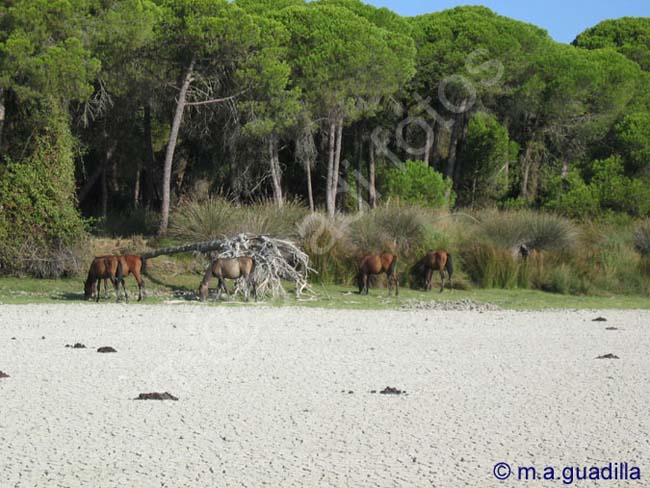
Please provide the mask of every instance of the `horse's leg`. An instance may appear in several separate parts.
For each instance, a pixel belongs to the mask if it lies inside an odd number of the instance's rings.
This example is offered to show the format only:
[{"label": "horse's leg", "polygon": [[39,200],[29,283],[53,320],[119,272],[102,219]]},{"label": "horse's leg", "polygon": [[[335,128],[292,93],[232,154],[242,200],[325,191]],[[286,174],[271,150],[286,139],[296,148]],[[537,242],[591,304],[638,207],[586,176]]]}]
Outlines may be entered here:
[{"label": "horse's leg", "polygon": [[250,292],[250,288],[249,281],[250,275],[246,275],[243,280],[244,284],[244,293],[245,301],[248,302],[249,300]]},{"label": "horse's leg", "polygon": [[[221,283],[226,294],[227,299],[230,299],[231,295],[228,289],[226,280],[224,278]],[[236,288],[236,285],[235,286]]]},{"label": "horse's leg", "polygon": [[397,272],[396,270],[393,274],[393,278],[395,282],[395,296],[397,297],[399,294],[399,278],[397,274]]},{"label": "horse's leg", "polygon": [[125,279],[121,279],[121,282],[124,293],[125,299],[125,300],[128,304],[128,295],[125,286]]},{"label": "horse's leg", "polygon": [[390,297],[393,287],[394,284],[392,275],[391,275],[387,273],[388,289],[388,296]]},{"label": "horse's leg", "polygon": [[142,301],[143,297],[144,281],[139,271],[135,269],[134,269],[132,273],[138,285],[138,301]]},{"label": "horse's leg", "polygon": [[440,271],[441,281],[441,285],[440,292],[441,294],[444,290],[445,277],[445,273],[444,269],[441,269]]},{"label": "horse's leg", "polygon": [[216,300],[218,300],[221,298],[222,290],[222,279],[221,277],[217,277],[217,291]]},{"label": "horse's leg", "polygon": [[368,295],[369,293],[369,274],[365,273],[364,272],[363,279],[364,295]]},{"label": "horse's leg", "polygon": [[115,301],[118,302],[120,301],[120,280],[119,280],[116,278],[115,278],[111,280],[113,283],[114,288],[115,286]]},{"label": "horse's leg", "polygon": [[426,271],[425,280],[425,291],[429,291],[431,290],[432,282],[433,269],[429,267]]},{"label": "horse's leg", "polygon": [[107,286],[108,278],[104,278],[104,287],[105,291],[104,296],[105,299],[108,299],[108,290]]},{"label": "horse's leg", "polygon": [[[97,292],[95,298],[96,303],[99,302],[101,289],[101,278],[98,278],[96,288],[97,286]],[[105,289],[106,287],[106,282],[105,284]]]}]

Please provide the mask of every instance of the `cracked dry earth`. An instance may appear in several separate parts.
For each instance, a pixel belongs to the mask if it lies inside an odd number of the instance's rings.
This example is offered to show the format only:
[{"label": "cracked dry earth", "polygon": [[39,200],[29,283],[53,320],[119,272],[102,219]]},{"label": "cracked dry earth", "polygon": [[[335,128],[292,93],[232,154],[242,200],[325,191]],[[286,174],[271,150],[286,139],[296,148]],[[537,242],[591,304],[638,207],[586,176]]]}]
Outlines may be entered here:
[{"label": "cracked dry earth", "polygon": [[[625,461],[650,470],[650,332],[650,311],[471,312],[425,311],[347,311],[281,308],[234,308],[179,305],[172,306],[68,304],[64,305],[0,306],[0,369],[10,376],[0,380],[0,487],[46,487],[477,487],[516,486],[518,482],[498,483],[491,474],[495,462],[532,465],[591,465]],[[168,392],[179,401],[133,401],[141,392]],[[583,482],[583,486],[643,486],[637,482]],[[388,386],[406,391],[407,395],[371,394]],[[118,353],[97,355],[96,349],[109,343]],[[619,360],[596,360],[603,354],[615,354]],[[84,350],[64,347],[77,342],[89,346]],[[591,321],[599,315],[607,317],[607,325]],[[535,486],[559,486],[557,482],[537,482]]]}]

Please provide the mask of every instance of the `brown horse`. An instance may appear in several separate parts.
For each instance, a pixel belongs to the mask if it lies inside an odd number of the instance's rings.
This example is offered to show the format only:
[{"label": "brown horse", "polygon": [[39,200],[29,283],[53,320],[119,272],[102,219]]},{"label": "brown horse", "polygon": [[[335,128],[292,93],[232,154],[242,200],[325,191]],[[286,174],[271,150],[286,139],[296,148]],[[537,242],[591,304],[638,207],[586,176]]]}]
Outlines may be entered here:
[{"label": "brown horse", "polygon": [[395,286],[395,296],[399,295],[399,286],[396,268],[397,262],[397,256],[389,253],[384,253],[380,255],[368,255],[364,256],[359,260],[358,267],[359,269],[357,279],[358,280],[359,294],[368,294],[369,275],[378,275],[385,272],[388,280],[388,293],[390,297],[393,286]]},{"label": "brown horse", "polygon": [[220,299],[222,289],[229,295],[225,279],[237,279],[242,278],[246,281],[247,285],[245,292],[246,300],[248,300],[249,286],[252,286],[254,296],[257,300],[256,285],[253,278],[255,263],[252,257],[239,257],[237,258],[219,258],[213,261],[207,270],[199,287],[199,296],[201,301],[205,301],[208,295],[209,283],[213,277],[218,277],[218,294],[217,299]]},{"label": "brown horse", "polygon": [[94,258],[89,270],[87,278],[84,284],[84,298],[88,301],[94,294],[97,303],[98,302],[101,289],[101,280],[104,279],[105,298],[108,292],[107,287],[107,282],[109,279],[114,286],[116,294],[116,301],[118,298],[118,277],[120,277],[122,272],[122,266],[119,260],[114,256],[104,256]]},{"label": "brown horse", "polygon": [[451,255],[447,251],[441,250],[439,251],[430,251],[413,266],[410,273],[410,280],[412,284],[418,275],[424,274],[424,280],[425,290],[428,291],[432,289],[432,277],[434,271],[439,271],[441,278],[441,283],[440,292],[443,292],[445,284],[445,274],[447,274],[451,290],[453,287],[452,280],[453,270],[453,263]]},{"label": "brown horse", "polygon": [[138,298],[138,302],[143,299],[145,288],[145,284],[141,274],[145,268],[146,262],[141,256],[135,255],[124,255],[117,257],[121,265],[122,271],[118,279],[118,284],[121,282],[126,301],[128,302],[128,297],[125,286],[125,278],[132,274],[138,285],[138,289],[139,293]]}]

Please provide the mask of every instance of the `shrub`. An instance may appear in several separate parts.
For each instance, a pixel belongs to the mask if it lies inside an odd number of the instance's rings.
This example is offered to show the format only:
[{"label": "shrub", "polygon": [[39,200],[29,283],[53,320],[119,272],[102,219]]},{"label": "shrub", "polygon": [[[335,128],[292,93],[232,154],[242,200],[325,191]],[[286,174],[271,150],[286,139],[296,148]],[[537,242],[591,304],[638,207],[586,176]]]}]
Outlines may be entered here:
[{"label": "shrub", "polygon": [[19,162],[8,160],[0,168],[0,270],[11,273],[27,273],[40,277],[57,277],[63,274],[75,274],[78,270],[78,246],[87,237],[85,225],[76,208],[74,169],[74,159],[75,141],[69,129],[66,117],[54,114],[49,121],[50,127],[35,137],[29,156]]},{"label": "shrub", "polygon": [[379,179],[379,190],[383,197],[398,199],[400,202],[434,208],[448,208],[453,206],[455,198],[452,188],[452,182],[433,169],[427,166],[422,161],[406,161],[401,167],[392,167],[382,172]]}]

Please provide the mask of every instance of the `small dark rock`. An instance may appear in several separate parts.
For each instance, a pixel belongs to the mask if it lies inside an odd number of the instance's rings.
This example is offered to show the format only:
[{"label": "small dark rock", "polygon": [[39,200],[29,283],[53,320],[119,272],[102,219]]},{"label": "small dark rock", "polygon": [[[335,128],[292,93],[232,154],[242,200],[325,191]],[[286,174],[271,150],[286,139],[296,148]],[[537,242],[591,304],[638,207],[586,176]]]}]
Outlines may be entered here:
[{"label": "small dark rock", "polygon": [[10,376],[2,371],[0,371],[0,379],[5,378],[9,378]]},{"label": "small dark rock", "polygon": [[620,330],[616,327],[606,327],[605,331],[606,330],[613,331],[618,330]]},{"label": "small dark rock", "polygon": [[606,322],[607,320],[606,318],[602,317],[598,317],[594,319],[591,321],[598,322]]},{"label": "small dark rock", "polygon": [[12,337],[11,340],[16,340],[16,337]]},{"label": "small dark rock", "polygon": [[349,389],[348,394],[352,394],[355,392],[351,390],[350,391]]},{"label": "small dark rock", "polygon": [[177,401],[178,398],[167,392],[161,393],[156,392],[152,393],[142,393],[134,400],[170,400]]},{"label": "small dark rock", "polygon": [[370,392],[371,394],[375,394],[378,392],[375,390],[371,390]]},{"label": "small dark rock", "polygon": [[597,357],[596,359],[620,359],[619,357],[613,354],[609,353],[609,354],[602,355]]},{"label": "small dark rock", "polygon": [[394,395],[398,395],[405,394],[406,392],[393,387],[391,387],[387,386],[385,389],[379,392],[380,394],[389,395],[387,394]]},{"label": "small dark rock", "polygon": [[45,340],[46,338],[47,337],[43,336],[42,335],[41,340]]},{"label": "small dark rock", "polygon": [[66,348],[81,349],[86,348],[86,346],[84,344],[80,343],[75,343],[74,345],[66,344],[65,346]]},{"label": "small dark rock", "polygon": [[102,353],[115,353],[117,352],[114,348],[109,346],[104,346],[106,347],[101,347],[97,349],[97,352]]}]

